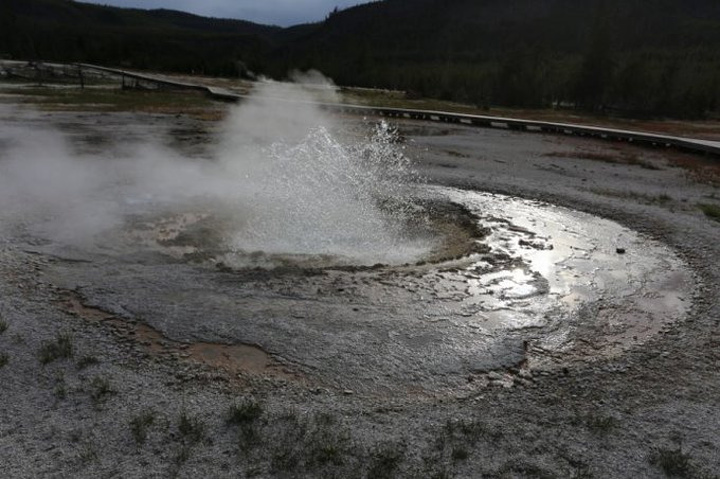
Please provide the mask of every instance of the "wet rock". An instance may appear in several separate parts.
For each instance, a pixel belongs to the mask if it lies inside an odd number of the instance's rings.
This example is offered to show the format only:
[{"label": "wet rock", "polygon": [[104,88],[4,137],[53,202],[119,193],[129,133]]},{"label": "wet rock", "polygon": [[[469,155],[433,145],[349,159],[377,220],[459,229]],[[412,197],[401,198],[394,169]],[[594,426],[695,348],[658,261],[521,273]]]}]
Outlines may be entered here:
[{"label": "wet rock", "polygon": [[519,378],[519,377],[514,379],[514,384],[519,386],[526,387],[531,387],[535,384],[533,382],[527,379]]},{"label": "wet rock", "polygon": [[531,371],[528,369],[520,369],[517,374],[519,378],[531,381],[533,380],[533,376]]},{"label": "wet rock", "polygon": [[513,387],[514,383],[513,381],[501,380],[498,381],[491,381],[490,380],[489,385],[493,387],[501,387],[507,389],[509,389]]},{"label": "wet rock", "polygon": [[505,378],[500,373],[493,371],[492,371],[487,374],[487,379],[490,381],[501,381]]}]

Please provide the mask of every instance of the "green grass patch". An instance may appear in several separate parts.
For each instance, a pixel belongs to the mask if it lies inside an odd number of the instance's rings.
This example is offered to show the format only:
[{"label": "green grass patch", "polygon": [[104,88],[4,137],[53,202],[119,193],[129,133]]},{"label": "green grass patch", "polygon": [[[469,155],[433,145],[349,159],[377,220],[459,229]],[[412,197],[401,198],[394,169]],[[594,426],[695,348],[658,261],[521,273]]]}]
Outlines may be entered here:
[{"label": "green grass patch", "polygon": [[96,406],[99,406],[106,402],[110,396],[111,396],[117,393],[112,387],[109,379],[103,376],[95,376],[90,384],[90,395],[91,399]]},{"label": "green grass patch", "polygon": [[[271,459],[270,464],[271,472],[285,474],[293,472],[297,475],[302,471],[313,471],[317,473],[310,477],[328,477],[323,471],[344,465],[352,454],[352,446],[349,432],[335,417],[327,413],[322,413],[306,415],[295,411],[288,411],[282,415],[274,417],[266,423],[265,436],[262,441],[263,448],[271,451]],[[376,477],[370,474],[366,477]]]},{"label": "green grass patch", "polygon": [[618,425],[618,423],[616,419],[610,416],[598,415],[590,415],[585,418],[586,425],[589,431],[598,436],[606,436],[612,432]]},{"label": "green grass patch", "polygon": [[131,433],[137,445],[141,445],[146,442],[149,428],[155,423],[155,413],[152,411],[146,411],[131,419],[130,426]]},{"label": "green grass patch", "polygon": [[41,364],[45,365],[60,359],[73,358],[73,346],[72,337],[67,333],[60,333],[54,341],[47,341],[42,344],[38,352],[39,359]]},{"label": "green grass patch", "polygon": [[228,411],[226,420],[227,424],[239,427],[238,443],[240,450],[247,451],[260,443],[260,433],[255,424],[262,415],[264,411],[263,407],[260,403],[253,399],[245,399],[231,405]]},{"label": "green grass patch", "polygon": [[53,392],[54,396],[59,400],[63,400],[66,399],[67,395],[67,387],[65,382],[61,381],[56,384],[54,389]]},{"label": "green grass patch", "polygon": [[676,449],[671,449],[661,448],[651,455],[650,462],[664,472],[666,476],[671,477],[686,478],[695,477],[695,469],[692,464],[690,455],[682,451],[681,446]]},{"label": "green grass patch", "polygon": [[456,446],[452,451],[451,458],[452,456],[453,461],[464,461],[468,459],[469,457],[469,452],[465,447],[461,446]]},{"label": "green grass patch", "polygon": [[218,105],[201,92],[185,91],[150,90],[125,90],[118,88],[69,88],[33,87],[13,89],[9,92],[25,97],[25,102],[49,109],[71,110],[86,110],[90,108],[97,111],[137,111],[166,113],[185,112],[196,110],[210,109]]},{"label": "green grass patch", "polygon": [[398,469],[404,459],[404,445],[397,443],[385,443],[377,446],[371,454],[367,476],[368,477],[379,479],[389,479],[395,477]]},{"label": "green grass patch", "polygon": [[635,192],[633,191],[623,191],[598,188],[590,188],[589,191],[595,194],[609,197],[630,199],[642,202],[648,204],[666,205],[674,200],[672,197],[664,193],[657,195],[653,195]]},{"label": "green grass patch", "polygon": [[307,437],[307,463],[308,467],[322,467],[329,464],[339,466],[345,463],[345,457],[349,455],[350,441],[349,435],[342,425],[338,423],[337,419],[332,415],[324,413],[315,415],[310,433]]},{"label": "green grass patch", "polygon": [[708,203],[698,203],[698,207],[707,217],[715,220],[720,222],[720,205]]},{"label": "green grass patch", "polygon": [[99,363],[99,361],[95,356],[87,355],[79,359],[76,365],[78,369],[83,370],[81,369],[86,369],[86,368]]},{"label": "green grass patch", "polygon": [[241,425],[254,422],[262,416],[263,412],[263,408],[261,404],[253,399],[248,399],[235,403],[229,407],[227,423],[235,425]]},{"label": "green grass patch", "polygon": [[633,165],[652,170],[659,170],[660,168],[652,163],[642,158],[642,156],[634,152],[627,152],[623,151],[619,152],[589,151],[580,149],[573,151],[562,151],[550,152],[542,154],[543,157],[560,158],[589,160],[594,161],[612,164],[622,164]]},{"label": "green grass patch", "polygon": [[206,426],[204,422],[199,418],[190,415],[185,411],[183,410],[180,415],[178,423],[178,431],[185,442],[192,444],[199,443],[205,438]]},{"label": "green grass patch", "polygon": [[99,461],[98,460],[98,455],[95,444],[89,442],[85,442],[81,447],[78,458],[85,465]]},{"label": "green grass patch", "polygon": [[488,436],[495,440],[499,440],[502,436],[502,434],[490,428],[485,424],[478,420],[468,420],[463,419],[459,420],[448,420],[445,425],[443,431],[443,437],[452,442],[466,444],[474,445],[482,438]]}]

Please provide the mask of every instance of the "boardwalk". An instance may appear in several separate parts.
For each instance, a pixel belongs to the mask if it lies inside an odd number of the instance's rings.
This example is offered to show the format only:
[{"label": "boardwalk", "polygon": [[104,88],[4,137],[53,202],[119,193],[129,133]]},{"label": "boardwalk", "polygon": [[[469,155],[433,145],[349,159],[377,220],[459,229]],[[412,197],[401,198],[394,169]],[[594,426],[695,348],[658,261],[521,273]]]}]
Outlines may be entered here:
[{"label": "boardwalk", "polygon": [[[401,118],[460,124],[488,128],[499,128],[519,131],[581,136],[613,141],[622,141],[644,146],[672,148],[687,152],[720,157],[720,142],[684,137],[657,134],[627,130],[573,124],[456,113],[438,111],[376,107],[346,104],[326,103],[317,103],[319,107],[329,111],[367,116],[378,116],[390,118]],[[235,93],[226,89],[189,82],[184,82],[160,76],[140,73],[80,63],[81,68],[94,70],[121,76],[124,85],[127,79],[138,83],[148,83],[171,88],[187,89],[204,92],[216,99],[227,101],[239,101],[248,96]]]}]

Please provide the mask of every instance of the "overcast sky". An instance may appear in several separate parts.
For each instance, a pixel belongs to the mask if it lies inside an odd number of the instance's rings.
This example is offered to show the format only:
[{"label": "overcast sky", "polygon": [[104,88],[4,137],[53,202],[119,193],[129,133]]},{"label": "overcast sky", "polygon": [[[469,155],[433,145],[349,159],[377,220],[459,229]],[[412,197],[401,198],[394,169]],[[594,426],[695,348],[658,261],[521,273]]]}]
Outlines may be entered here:
[{"label": "overcast sky", "polygon": [[201,15],[222,18],[232,18],[248,20],[258,23],[286,26],[323,20],[327,14],[337,6],[341,9],[362,3],[366,3],[370,0],[199,0],[81,0],[87,3],[93,3],[123,7],[127,7],[147,9],[164,8],[189,12]]}]

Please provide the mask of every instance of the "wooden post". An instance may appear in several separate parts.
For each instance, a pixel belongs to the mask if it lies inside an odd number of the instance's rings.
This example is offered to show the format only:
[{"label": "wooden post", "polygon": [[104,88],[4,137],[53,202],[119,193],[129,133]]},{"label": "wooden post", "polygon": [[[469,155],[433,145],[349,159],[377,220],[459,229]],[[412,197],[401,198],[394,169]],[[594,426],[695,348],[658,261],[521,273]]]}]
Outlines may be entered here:
[{"label": "wooden post", "polygon": [[43,74],[42,65],[41,63],[36,61],[34,64],[35,74],[35,78],[37,82],[37,85],[41,87],[43,86]]},{"label": "wooden post", "polygon": [[81,65],[79,65],[77,66],[78,70],[78,75],[81,89],[84,89],[84,80],[83,69]]}]

